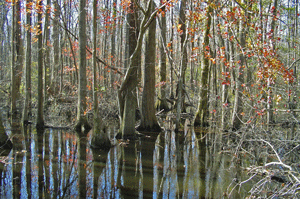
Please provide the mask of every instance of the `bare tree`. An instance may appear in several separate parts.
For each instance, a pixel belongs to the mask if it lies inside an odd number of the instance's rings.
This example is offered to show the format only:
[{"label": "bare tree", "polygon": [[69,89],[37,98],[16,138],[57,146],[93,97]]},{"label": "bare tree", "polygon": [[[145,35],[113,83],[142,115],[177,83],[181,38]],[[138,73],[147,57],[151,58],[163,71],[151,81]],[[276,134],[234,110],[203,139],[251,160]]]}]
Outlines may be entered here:
[{"label": "bare tree", "polygon": [[208,126],[208,113],[209,115],[208,108],[208,90],[209,64],[209,58],[207,55],[209,51],[209,38],[211,23],[212,15],[211,17],[213,9],[210,5],[206,8],[207,10],[207,15],[206,13],[207,19],[205,25],[204,37],[203,48],[201,58],[201,66],[202,70],[201,75],[201,86],[199,103],[198,108],[195,119],[194,120],[194,126],[199,126],[204,127]]},{"label": "bare tree", "polygon": [[112,146],[111,145],[110,141],[107,135],[106,128],[99,113],[98,104],[98,97],[97,95],[98,91],[97,84],[98,86],[97,79],[97,0],[94,0],[93,3],[93,98],[94,118],[94,123],[91,143],[92,147],[97,148],[108,149]]},{"label": "bare tree", "polygon": [[12,65],[11,80],[12,84],[11,89],[11,107],[12,119],[16,119],[17,115],[17,102],[19,101],[20,97],[20,90],[22,73],[23,63],[23,49],[21,26],[21,3],[20,1],[12,2],[12,3],[16,3],[11,7],[13,7],[12,30]]},{"label": "bare tree", "polygon": [[[167,72],[167,68],[166,49],[165,51],[166,45],[166,31],[167,27],[166,22],[166,18],[165,14],[163,14],[160,17],[161,24],[160,27],[161,31],[160,44],[160,82],[161,84],[158,96],[158,99],[156,103],[156,109],[160,110],[169,111],[169,107],[167,101],[166,94],[166,90]],[[165,12],[165,8],[163,8],[162,11],[163,13]]]},{"label": "bare tree", "polygon": [[37,16],[38,24],[37,23],[38,30],[37,36],[38,42],[38,92],[38,103],[36,128],[40,130],[42,130],[44,127],[44,122],[43,107],[44,103],[43,94],[43,45],[42,22],[43,6],[43,2],[44,1],[40,0],[37,6],[37,8],[38,18]]},{"label": "bare tree", "polygon": [[[141,49],[142,45],[143,37],[147,29],[156,16],[159,9],[157,9],[153,12],[151,12],[151,6],[152,0],[147,3],[147,9],[143,10],[144,16],[140,26],[140,29],[136,46],[134,51],[130,58],[130,64],[128,68],[124,79],[118,92],[118,96],[120,109],[121,123],[120,132],[124,138],[132,138],[136,137],[135,128],[135,114],[136,106],[134,102],[136,101],[136,96],[135,92],[138,81],[137,77],[138,73],[138,68],[136,64],[139,62],[139,53]],[[165,5],[161,6],[162,7]]]},{"label": "bare tree", "polygon": [[86,45],[87,41],[86,28],[86,1],[84,0],[80,0],[79,5],[79,77],[78,96],[77,117],[77,121],[75,125],[75,128],[76,132],[82,132],[82,127],[84,127],[84,131],[88,132],[91,128],[89,124],[88,123],[85,111],[86,111],[86,104],[87,90],[86,63]]},{"label": "bare tree", "polygon": [[26,124],[28,123],[28,116],[30,115],[31,111],[31,46],[32,48],[31,43],[31,33],[30,29],[32,24],[31,19],[31,9],[32,11],[31,3],[32,1],[31,0],[27,0],[26,6],[26,9],[30,10],[26,14],[26,23],[27,27],[26,36],[26,54],[25,73],[25,96],[23,114],[23,123]]},{"label": "bare tree", "polygon": [[[162,131],[158,123],[155,113],[154,99],[155,97],[155,81],[156,47],[156,19],[153,19],[148,29],[148,34],[146,40],[146,49],[144,69],[144,77],[142,101],[141,109],[142,115],[141,122],[137,130],[142,131],[152,131],[157,132]],[[154,3],[153,1],[151,7],[151,12],[155,11],[154,10]]]}]

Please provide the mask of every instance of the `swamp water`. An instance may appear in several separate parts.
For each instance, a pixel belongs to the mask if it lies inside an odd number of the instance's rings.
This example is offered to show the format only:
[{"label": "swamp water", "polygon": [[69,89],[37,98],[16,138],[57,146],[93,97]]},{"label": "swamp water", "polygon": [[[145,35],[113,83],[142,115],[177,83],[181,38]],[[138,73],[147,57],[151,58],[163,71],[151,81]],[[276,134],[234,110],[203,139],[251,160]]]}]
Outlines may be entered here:
[{"label": "swamp water", "polygon": [[[75,133],[67,131],[54,129],[46,129],[42,135],[38,134],[34,128],[29,128],[13,134],[14,148],[5,154],[1,153],[0,174],[0,198],[134,198],[245,198],[251,188],[251,183],[245,183],[241,187],[235,185],[249,177],[243,169],[248,166],[249,162],[246,158],[237,164],[232,162],[232,158],[228,153],[224,152],[211,140],[214,135],[199,139],[201,135],[196,136],[195,132],[191,129],[186,129],[182,137],[178,138],[174,132],[170,131],[163,132],[159,135],[146,137],[137,141],[121,142],[114,140],[114,146],[107,152],[90,149],[87,137],[78,137]],[[118,130],[112,128],[109,133],[113,136]]]}]

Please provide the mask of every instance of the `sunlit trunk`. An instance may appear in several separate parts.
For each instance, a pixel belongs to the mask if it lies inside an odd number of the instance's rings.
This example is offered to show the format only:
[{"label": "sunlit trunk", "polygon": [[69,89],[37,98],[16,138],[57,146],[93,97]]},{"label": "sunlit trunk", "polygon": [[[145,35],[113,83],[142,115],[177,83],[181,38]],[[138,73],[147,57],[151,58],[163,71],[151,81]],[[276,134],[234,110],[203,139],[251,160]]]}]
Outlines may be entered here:
[{"label": "sunlit trunk", "polygon": [[232,128],[235,130],[239,129],[243,123],[242,122],[244,114],[243,100],[244,80],[246,65],[247,65],[244,53],[246,45],[246,35],[248,31],[245,25],[248,21],[249,23],[248,19],[245,19],[245,21],[241,19],[240,18],[239,27],[239,39],[238,58],[238,63],[239,63],[237,68],[236,75],[237,77],[235,83],[235,94],[233,111],[232,120]]},{"label": "sunlit trunk", "polygon": [[80,12],[79,17],[79,75],[78,96],[77,115],[77,119],[75,127],[76,132],[81,132],[83,131],[87,133],[90,129],[91,128],[87,120],[86,113],[87,106],[86,101],[87,91],[86,62],[86,46],[87,42],[86,27],[86,0],[80,0],[79,9]]},{"label": "sunlit trunk", "polygon": [[112,146],[111,145],[109,138],[108,138],[105,126],[99,114],[98,103],[98,87],[97,74],[97,59],[96,61],[97,55],[97,0],[94,0],[93,3],[93,99],[94,119],[94,123],[92,135],[91,145],[96,148],[103,148],[108,149]]},{"label": "sunlit trunk", "polygon": [[209,38],[211,23],[211,18],[212,12],[213,10],[211,6],[208,6],[206,16],[207,14],[207,20],[205,24],[206,29],[205,30],[204,37],[204,41],[202,56],[201,66],[202,70],[201,75],[201,83],[200,96],[198,108],[195,119],[194,120],[194,126],[205,127],[209,125],[208,120],[208,113],[209,115],[208,106],[208,91],[209,85],[208,87],[209,69],[209,54],[210,50],[209,43]]},{"label": "sunlit trunk", "polygon": [[[44,31],[43,29],[44,35],[44,41],[43,43],[45,51],[44,56],[44,81],[43,85],[44,95],[44,102],[48,101],[47,100],[48,93],[52,95],[51,91],[47,92],[50,87],[50,63],[51,65],[50,56],[50,43],[51,45],[50,36],[50,14],[51,4],[51,0],[47,0],[45,8],[45,14]],[[47,104],[46,102],[45,104]]]},{"label": "sunlit trunk", "polygon": [[59,30],[60,9],[59,5],[57,1],[55,1],[53,2],[54,6],[54,18],[52,22],[53,28],[52,36],[53,40],[53,65],[51,68],[51,84],[50,88],[51,88],[54,95],[55,95],[58,93],[59,79],[58,74],[60,63],[60,53],[59,42],[60,28]]}]

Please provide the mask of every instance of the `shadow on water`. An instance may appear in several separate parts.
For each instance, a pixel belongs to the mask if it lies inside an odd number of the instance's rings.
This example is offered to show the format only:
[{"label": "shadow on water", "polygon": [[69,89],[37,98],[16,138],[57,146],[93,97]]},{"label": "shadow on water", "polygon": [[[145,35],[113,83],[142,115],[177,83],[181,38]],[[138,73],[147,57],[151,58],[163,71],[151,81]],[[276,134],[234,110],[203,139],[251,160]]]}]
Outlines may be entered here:
[{"label": "shadow on water", "polygon": [[[247,187],[233,190],[233,186],[237,181],[241,181],[245,173],[240,169],[247,163],[234,164],[229,156],[224,153],[220,153],[221,149],[218,143],[218,135],[212,133],[208,136],[198,135],[191,129],[186,129],[180,137],[172,131],[166,131],[156,136],[146,136],[136,141],[114,141],[116,145],[107,152],[90,149],[88,137],[82,137],[71,132],[55,129],[46,129],[42,132],[36,132],[35,128],[29,126],[26,128],[14,128],[12,134],[14,147],[0,164],[0,198],[226,198],[230,192],[231,198],[244,198],[247,194]],[[114,128],[110,128],[111,138],[118,132]]]}]

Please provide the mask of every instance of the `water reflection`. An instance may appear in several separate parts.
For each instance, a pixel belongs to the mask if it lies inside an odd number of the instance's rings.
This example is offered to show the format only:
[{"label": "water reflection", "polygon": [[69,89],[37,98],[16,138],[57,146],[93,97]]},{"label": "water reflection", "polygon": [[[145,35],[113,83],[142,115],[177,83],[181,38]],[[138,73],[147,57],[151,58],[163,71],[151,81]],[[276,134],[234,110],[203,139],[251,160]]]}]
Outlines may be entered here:
[{"label": "water reflection", "polygon": [[[89,141],[87,137],[81,137],[71,132],[51,129],[47,129],[43,132],[38,132],[29,127],[12,132],[14,139],[14,147],[6,158],[6,162],[0,163],[0,198],[224,198],[228,192],[232,198],[242,198],[247,196],[247,186],[240,190],[236,189],[231,192],[231,190],[237,182],[242,180],[245,173],[239,168],[248,166],[246,160],[241,161],[237,164],[233,164],[230,157],[224,153],[220,153],[221,149],[217,143],[222,141],[219,137],[207,136],[203,139],[197,138],[193,129],[187,129],[180,138],[174,131],[167,131],[160,134],[127,143],[116,142],[115,146],[108,152],[93,150],[89,147]],[[110,134],[115,135],[115,129],[112,128]]]}]

